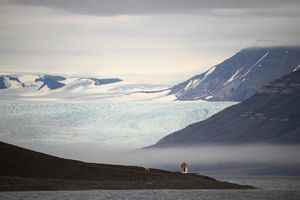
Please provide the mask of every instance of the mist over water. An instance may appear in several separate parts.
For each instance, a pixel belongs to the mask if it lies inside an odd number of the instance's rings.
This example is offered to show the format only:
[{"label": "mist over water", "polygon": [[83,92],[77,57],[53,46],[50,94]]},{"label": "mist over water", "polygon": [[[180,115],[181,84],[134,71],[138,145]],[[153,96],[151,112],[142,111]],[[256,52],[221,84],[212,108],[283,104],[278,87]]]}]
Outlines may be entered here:
[{"label": "mist over water", "polygon": [[49,154],[88,162],[107,163],[129,165],[136,165],[148,167],[155,167],[174,170],[178,170],[179,163],[183,161],[189,163],[190,171],[230,169],[234,166],[244,167],[295,166],[300,173],[300,160],[298,156],[300,146],[256,144],[221,146],[203,146],[180,148],[152,149],[142,149],[143,147],[151,145],[158,141],[163,136],[197,121],[202,120],[223,109],[233,104],[228,102],[213,103],[200,101],[188,102],[117,102],[101,100],[102,101],[77,102],[66,102],[54,103],[48,102],[0,101],[0,108],[0,140],[6,142]]},{"label": "mist over water", "polygon": [[74,144],[56,145],[52,145],[29,146],[29,148],[37,150],[64,158],[69,158],[88,162],[117,164],[128,165],[133,165],[156,168],[160,168],[177,171],[179,170],[179,164],[184,161],[189,164],[189,171],[196,173],[200,172],[208,173],[212,172],[230,175],[244,174],[243,170],[249,171],[251,169],[260,171],[265,174],[282,173],[283,175],[296,173],[297,175],[300,171],[300,160],[298,154],[300,147],[299,145],[272,145],[262,144],[223,146],[204,146],[185,148],[148,149],[137,149],[133,150],[123,149],[110,149],[104,148],[96,144],[72,143]]}]

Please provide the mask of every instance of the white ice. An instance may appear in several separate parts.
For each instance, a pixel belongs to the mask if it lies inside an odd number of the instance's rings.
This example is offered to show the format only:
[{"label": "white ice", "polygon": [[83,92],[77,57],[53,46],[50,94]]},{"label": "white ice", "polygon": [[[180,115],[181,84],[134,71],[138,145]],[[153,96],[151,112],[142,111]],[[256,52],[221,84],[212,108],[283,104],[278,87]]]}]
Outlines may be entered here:
[{"label": "white ice", "polygon": [[233,104],[228,102],[182,101],[162,101],[158,100],[138,101],[118,101],[103,99],[94,101],[73,102],[58,100],[54,102],[50,101],[25,101],[21,100],[11,101],[0,101],[0,140],[18,144],[60,144],[77,143],[90,144],[88,143],[98,144],[102,147],[117,148],[137,148],[153,144],[166,135],[172,132],[185,127],[190,124],[204,119],[221,110]]}]

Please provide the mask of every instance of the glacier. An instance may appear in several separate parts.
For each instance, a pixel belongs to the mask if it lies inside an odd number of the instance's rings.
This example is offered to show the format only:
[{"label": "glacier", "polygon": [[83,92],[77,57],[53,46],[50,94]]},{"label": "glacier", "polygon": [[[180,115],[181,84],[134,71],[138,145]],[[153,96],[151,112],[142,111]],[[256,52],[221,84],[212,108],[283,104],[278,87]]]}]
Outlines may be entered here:
[{"label": "glacier", "polygon": [[78,101],[32,101],[16,100],[12,101],[0,100],[0,140],[10,143],[17,144],[24,146],[28,145],[57,144],[83,143],[88,145],[90,143],[97,144],[102,147],[113,148],[138,148],[153,144],[165,135],[182,128],[190,124],[207,118],[217,112],[225,108],[234,104],[234,102],[216,102],[194,101],[181,102],[179,101],[136,101],[128,100],[120,101],[109,99],[100,99],[102,100]]},{"label": "glacier", "polygon": [[140,83],[133,80],[125,80],[102,77],[85,77],[57,75],[31,74],[2,74],[3,82],[7,87],[0,90],[0,141],[6,142],[46,153],[64,157],[69,157],[91,161],[89,155],[83,158],[78,156],[87,154],[82,153],[94,149],[96,155],[111,150],[120,152],[130,151],[154,144],[164,136],[194,123],[205,119],[238,102],[209,102],[201,100],[195,101],[176,101],[175,95],[170,95],[170,86],[166,85]]}]

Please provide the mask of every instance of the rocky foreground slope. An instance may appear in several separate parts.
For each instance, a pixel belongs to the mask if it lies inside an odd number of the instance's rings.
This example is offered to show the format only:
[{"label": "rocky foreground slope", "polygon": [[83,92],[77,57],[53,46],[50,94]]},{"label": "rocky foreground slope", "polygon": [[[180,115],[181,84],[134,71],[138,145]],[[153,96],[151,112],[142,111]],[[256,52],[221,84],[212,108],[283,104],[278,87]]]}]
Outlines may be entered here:
[{"label": "rocky foreground slope", "polygon": [[8,144],[0,142],[0,191],[25,190],[75,190],[98,189],[251,189],[251,186],[245,186],[219,181],[209,177],[192,174],[185,175],[177,172],[172,172],[155,169],[146,169],[142,167],[126,166],[102,164],[88,163],[72,160],[64,159],[32,151]]}]

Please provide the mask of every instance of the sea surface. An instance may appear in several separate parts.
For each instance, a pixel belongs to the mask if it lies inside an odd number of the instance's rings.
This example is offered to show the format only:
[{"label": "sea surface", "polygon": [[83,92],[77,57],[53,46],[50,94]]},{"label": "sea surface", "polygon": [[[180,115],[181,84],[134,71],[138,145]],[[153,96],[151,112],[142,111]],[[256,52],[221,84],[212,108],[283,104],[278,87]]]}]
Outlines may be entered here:
[{"label": "sea surface", "polygon": [[224,178],[228,181],[233,181],[237,183],[248,184],[258,187],[256,190],[116,190],[112,191],[106,190],[78,191],[56,191],[52,192],[46,191],[22,192],[4,192],[0,193],[0,200],[34,200],[38,199],[47,200],[98,200],[106,199],[119,200],[152,200],[156,199],[163,200],[173,200],[177,199],[184,200],[234,200],[300,200],[300,177],[236,177],[234,178]]}]

